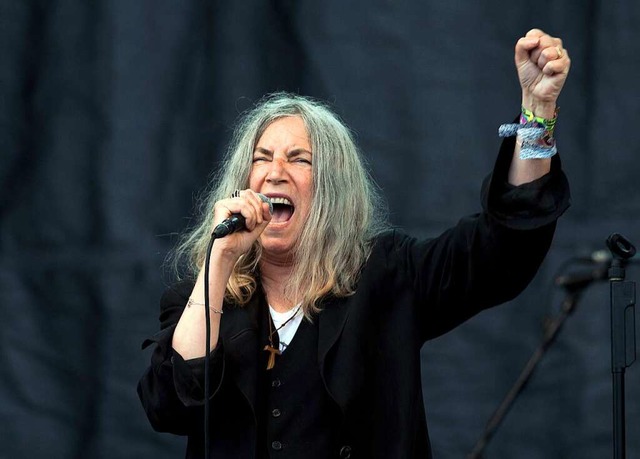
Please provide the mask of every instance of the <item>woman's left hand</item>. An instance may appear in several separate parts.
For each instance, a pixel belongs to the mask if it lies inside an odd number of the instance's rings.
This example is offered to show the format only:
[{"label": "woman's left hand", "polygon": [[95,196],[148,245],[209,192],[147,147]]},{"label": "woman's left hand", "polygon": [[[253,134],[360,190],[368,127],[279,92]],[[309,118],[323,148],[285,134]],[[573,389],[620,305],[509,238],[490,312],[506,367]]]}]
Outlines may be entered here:
[{"label": "woman's left hand", "polygon": [[557,99],[563,87],[569,71],[571,62],[567,50],[563,48],[562,39],[553,37],[538,29],[532,29],[522,38],[518,40],[515,49],[515,62],[522,91],[522,105],[533,112],[537,116],[545,118],[552,118],[555,111]]}]

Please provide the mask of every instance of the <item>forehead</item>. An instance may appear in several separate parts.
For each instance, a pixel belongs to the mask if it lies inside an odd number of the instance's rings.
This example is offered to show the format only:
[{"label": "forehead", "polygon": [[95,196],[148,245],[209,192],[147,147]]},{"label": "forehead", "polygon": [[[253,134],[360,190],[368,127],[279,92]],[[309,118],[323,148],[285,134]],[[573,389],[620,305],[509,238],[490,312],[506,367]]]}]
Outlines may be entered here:
[{"label": "forehead", "polygon": [[286,148],[301,147],[310,150],[310,143],[307,129],[303,119],[298,116],[286,116],[273,121],[266,127],[256,143],[256,147],[260,147],[272,150],[279,148]]}]

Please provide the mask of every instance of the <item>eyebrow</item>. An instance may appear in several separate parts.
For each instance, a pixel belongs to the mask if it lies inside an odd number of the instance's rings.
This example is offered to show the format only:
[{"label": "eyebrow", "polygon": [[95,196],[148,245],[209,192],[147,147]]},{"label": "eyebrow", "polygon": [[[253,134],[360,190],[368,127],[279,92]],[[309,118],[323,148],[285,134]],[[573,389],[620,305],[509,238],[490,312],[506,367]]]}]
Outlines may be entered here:
[{"label": "eyebrow", "polygon": [[[296,148],[286,153],[287,158],[298,156],[305,153],[312,155],[312,152],[309,151],[303,148]],[[272,157],[273,156],[273,152],[272,151],[262,147],[257,147],[254,152],[254,153],[258,152]]]}]

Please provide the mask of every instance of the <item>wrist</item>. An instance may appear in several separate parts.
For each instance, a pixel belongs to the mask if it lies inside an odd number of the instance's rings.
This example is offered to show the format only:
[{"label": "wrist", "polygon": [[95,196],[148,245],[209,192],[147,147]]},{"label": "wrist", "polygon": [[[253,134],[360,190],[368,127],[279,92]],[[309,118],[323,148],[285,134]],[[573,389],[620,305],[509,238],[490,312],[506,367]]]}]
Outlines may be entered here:
[{"label": "wrist", "polygon": [[536,117],[540,117],[542,118],[549,119],[554,117],[556,111],[557,105],[555,100],[548,101],[540,100],[534,97],[523,94],[522,99],[522,107],[534,113]]},{"label": "wrist", "polygon": [[[242,253],[238,253],[236,246],[226,244],[227,240],[217,239],[214,244],[211,253],[211,264],[215,264],[220,268],[232,270],[239,258],[241,257]],[[204,262],[202,267],[204,269]]]},{"label": "wrist", "polygon": [[[225,279],[225,284],[226,286],[226,281],[232,274],[235,264],[239,257],[235,256],[230,252],[225,250],[216,250],[215,244],[210,256],[210,273],[216,273],[215,276],[209,274],[216,279]],[[204,281],[205,260],[202,261],[196,284],[203,288],[202,285]],[[197,300],[199,298],[193,297]]]},{"label": "wrist", "polygon": [[[207,305],[204,301],[198,301],[193,298],[193,296],[190,296],[188,300],[186,306],[186,308],[190,308],[192,306],[197,306],[202,307]],[[214,308],[216,307],[209,306],[209,310],[212,312],[220,315],[224,313],[222,309]]]}]

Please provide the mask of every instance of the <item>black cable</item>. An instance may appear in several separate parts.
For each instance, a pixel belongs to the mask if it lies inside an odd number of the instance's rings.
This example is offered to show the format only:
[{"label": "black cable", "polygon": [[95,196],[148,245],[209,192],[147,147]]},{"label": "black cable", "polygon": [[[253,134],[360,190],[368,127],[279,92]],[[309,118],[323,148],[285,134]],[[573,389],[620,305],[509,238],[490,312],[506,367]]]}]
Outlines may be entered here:
[{"label": "black cable", "polygon": [[211,335],[210,316],[209,285],[209,281],[210,259],[213,246],[215,239],[215,235],[212,235],[206,252],[204,282],[205,306],[205,348],[204,371],[204,382],[205,386],[204,393],[204,421],[205,459],[209,457],[210,443],[209,427],[210,417],[210,345]]}]

